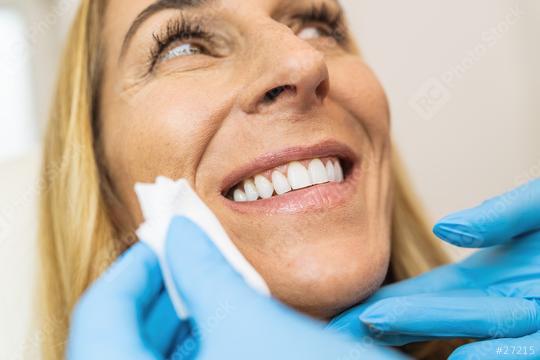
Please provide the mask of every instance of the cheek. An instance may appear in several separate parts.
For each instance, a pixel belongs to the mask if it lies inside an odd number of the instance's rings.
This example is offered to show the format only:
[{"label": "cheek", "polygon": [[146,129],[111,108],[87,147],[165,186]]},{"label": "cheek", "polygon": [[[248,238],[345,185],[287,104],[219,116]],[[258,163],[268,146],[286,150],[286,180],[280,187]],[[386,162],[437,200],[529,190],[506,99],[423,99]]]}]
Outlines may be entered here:
[{"label": "cheek", "polygon": [[133,187],[136,182],[153,182],[158,175],[166,176],[173,179],[184,178],[192,181],[199,160],[212,134],[214,114],[205,104],[208,94],[199,94],[195,91],[181,88],[177,84],[169,86],[153,86],[127,101],[121,101],[104,106],[103,129],[102,133],[106,164],[117,192],[133,214],[137,222],[141,220]]},{"label": "cheek", "polygon": [[386,95],[379,81],[369,67],[357,56],[345,56],[340,58],[330,66],[331,82],[332,89],[331,96],[355,117],[361,121],[369,133],[375,140],[379,139],[386,142],[390,135],[390,118],[388,102]]}]

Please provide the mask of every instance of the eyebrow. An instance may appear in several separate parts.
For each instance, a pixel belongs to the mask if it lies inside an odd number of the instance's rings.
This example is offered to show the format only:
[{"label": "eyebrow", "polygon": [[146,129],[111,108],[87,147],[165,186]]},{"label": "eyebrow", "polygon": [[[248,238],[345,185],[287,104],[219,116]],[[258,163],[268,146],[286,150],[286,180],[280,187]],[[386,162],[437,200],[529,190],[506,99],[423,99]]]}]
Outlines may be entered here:
[{"label": "eyebrow", "polygon": [[216,3],[219,0],[158,0],[143,10],[136,18],[131,25],[124,38],[120,55],[121,60],[127,51],[132,40],[137,31],[146,20],[162,10],[173,9],[181,10],[189,8],[196,8]]}]

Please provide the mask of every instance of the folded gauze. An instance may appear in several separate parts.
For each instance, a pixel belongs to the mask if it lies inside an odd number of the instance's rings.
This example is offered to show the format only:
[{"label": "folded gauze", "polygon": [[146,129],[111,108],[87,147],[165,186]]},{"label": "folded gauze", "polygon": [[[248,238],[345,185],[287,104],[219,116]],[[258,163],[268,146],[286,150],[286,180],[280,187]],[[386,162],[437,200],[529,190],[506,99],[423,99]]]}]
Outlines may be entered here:
[{"label": "folded gauze", "polygon": [[186,319],[189,315],[183,301],[174,284],[165,256],[165,244],[169,226],[173,218],[177,216],[183,216],[189,219],[203,230],[225,257],[233,268],[241,274],[246,283],[266,296],[270,294],[268,286],[260,275],[244,257],[230,239],[217,218],[192,189],[187,180],[183,179],[176,181],[163,177],[158,177],[154,184],[136,184],[135,188],[145,221],[136,232],[139,239],[151,247],[158,256],[166,288],[173,304],[176,312],[181,319]]}]

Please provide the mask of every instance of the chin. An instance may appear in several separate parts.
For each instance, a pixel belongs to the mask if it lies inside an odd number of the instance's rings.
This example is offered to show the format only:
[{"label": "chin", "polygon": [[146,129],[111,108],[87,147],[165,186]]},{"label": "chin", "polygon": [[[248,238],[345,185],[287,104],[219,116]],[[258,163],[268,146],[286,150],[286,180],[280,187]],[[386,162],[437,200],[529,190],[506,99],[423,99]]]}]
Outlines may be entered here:
[{"label": "chin", "polygon": [[[272,250],[268,249],[262,252],[258,250],[248,252],[248,256],[269,285],[273,295],[282,302],[303,313],[322,320],[328,320],[349,308],[360,303],[378,289],[384,280],[388,269],[390,251],[388,239],[362,236],[347,236],[343,234],[332,235],[326,234],[312,234],[312,239],[307,235],[300,235],[296,243],[286,241]],[[269,238],[277,245],[283,240]]]}]

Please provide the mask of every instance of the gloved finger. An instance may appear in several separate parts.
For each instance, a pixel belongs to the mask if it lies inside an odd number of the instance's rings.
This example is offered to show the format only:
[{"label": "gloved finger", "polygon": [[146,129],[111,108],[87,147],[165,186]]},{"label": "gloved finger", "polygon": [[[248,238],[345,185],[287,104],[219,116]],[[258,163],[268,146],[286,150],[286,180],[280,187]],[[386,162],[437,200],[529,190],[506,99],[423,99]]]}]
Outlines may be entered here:
[{"label": "gloved finger", "polygon": [[[239,303],[252,303],[257,301],[257,293],[248,286],[238,272],[232,268],[217,248],[202,230],[195,224],[185,217],[176,217],[171,222],[168,233],[166,245],[166,260],[171,271],[174,282],[186,303],[189,312],[196,320],[204,322],[220,313],[233,311]],[[249,299],[249,301],[241,301],[241,299]]]},{"label": "gloved finger", "polygon": [[432,336],[442,338],[484,338],[517,337],[523,336],[536,332],[540,325],[540,318],[537,304],[533,301],[517,298],[511,298],[500,296],[485,296],[473,294],[461,297],[462,291],[454,294],[437,294],[391,298],[380,301],[370,306],[361,316],[361,321],[368,325],[369,330],[379,335],[388,334],[392,335],[399,334],[413,336]]},{"label": "gloved finger", "polygon": [[464,275],[463,269],[455,264],[450,264],[439,267],[415,277],[385,286],[378,290],[368,301],[370,303],[391,297],[431,293],[447,291],[468,289],[474,286],[468,277]]},{"label": "gloved finger", "polygon": [[[157,259],[150,248],[141,243],[137,243],[125,252],[83,295],[76,306],[71,318],[68,353],[72,354],[82,349],[86,349],[86,343],[91,342],[98,346],[109,346],[112,341],[115,345],[115,349],[120,352],[127,349],[138,349],[142,355],[147,352],[140,335],[140,320],[150,304],[156,299],[162,286],[162,279]],[[112,349],[103,349],[107,354],[111,353]],[[149,358],[154,358],[156,354],[147,354]]]},{"label": "gloved finger", "polygon": [[381,333],[380,336],[366,325],[359,318],[361,311],[359,311],[357,316],[343,317],[337,318],[333,320],[327,325],[326,330],[333,331],[341,334],[345,334],[352,337],[357,341],[362,342],[369,341],[373,341],[374,344],[384,346],[400,346],[411,343],[418,342],[429,341],[431,338],[427,336],[411,336],[398,334],[392,335]]},{"label": "gloved finger", "polygon": [[430,336],[413,336],[402,334],[394,334],[377,333],[374,328],[370,330],[367,325],[362,322],[359,318],[361,310],[356,317],[342,317],[333,320],[326,326],[327,330],[350,336],[360,343],[371,342],[375,345],[384,346],[400,346],[412,343],[423,342],[433,340],[434,338]]},{"label": "gloved finger", "polygon": [[350,309],[331,320],[327,327],[329,329],[335,330],[342,333],[346,333],[358,339],[360,339],[366,336],[371,336],[366,325],[359,321],[359,317],[369,305],[386,298],[427,293],[431,293],[461,289],[465,289],[472,286],[464,275],[460,268],[452,264],[440,267],[416,277],[385,286],[380,289],[362,304]]},{"label": "gloved finger", "polygon": [[180,320],[177,316],[169,296],[165,290],[163,290],[148,312],[144,322],[145,322],[143,331],[150,344],[162,354],[169,354],[176,344],[178,338],[178,334],[184,330],[181,328],[188,328],[189,326],[188,322]]},{"label": "gloved finger", "polygon": [[443,240],[458,246],[472,248],[487,247],[507,242],[518,236],[540,229],[540,184],[539,178],[502,195],[486,201],[477,207],[452,214],[440,220],[435,226],[433,230],[436,235]]},{"label": "gloved finger", "polygon": [[339,315],[331,320],[326,326],[326,330],[334,331],[342,334],[346,334],[353,337],[358,341],[372,337],[366,325],[359,320],[359,318],[362,313],[370,304],[361,304]]},{"label": "gloved finger", "polygon": [[505,338],[481,341],[464,345],[456,349],[449,358],[449,360],[466,360],[470,359],[481,360],[503,359],[507,360],[540,359],[540,331],[533,334],[518,338]]}]

